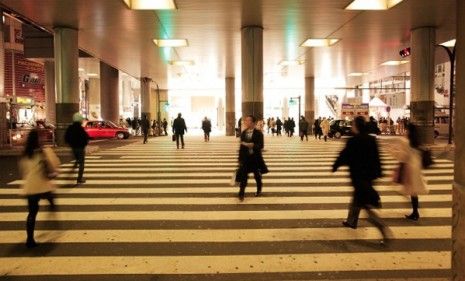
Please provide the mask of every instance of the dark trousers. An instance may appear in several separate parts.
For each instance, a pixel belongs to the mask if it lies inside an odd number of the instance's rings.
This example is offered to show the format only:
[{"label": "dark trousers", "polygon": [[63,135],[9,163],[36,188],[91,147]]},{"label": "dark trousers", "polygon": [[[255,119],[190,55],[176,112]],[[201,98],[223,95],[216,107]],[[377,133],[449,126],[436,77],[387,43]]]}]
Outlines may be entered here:
[{"label": "dark trousers", "polygon": [[204,132],[204,139],[205,141],[209,141],[210,139],[210,132]]},{"label": "dark trousers", "polygon": [[166,135],[168,135],[167,130],[167,128],[165,127],[163,127],[164,133]]},{"label": "dark trousers", "polygon": [[78,181],[82,180],[84,171],[85,157],[85,148],[72,148],[73,154],[75,159],[75,163],[73,167],[73,170],[79,167],[78,173],[78,177],[77,179]]},{"label": "dark trousers", "polygon": [[283,130],[280,128],[278,128],[277,131],[277,135],[280,136],[282,135],[281,131]]},{"label": "dark trousers", "polygon": [[[245,191],[248,181],[248,173],[244,172],[241,178],[239,196],[243,196],[245,195]],[[260,193],[262,190],[262,177],[260,171],[257,170],[253,171],[253,172],[257,187],[257,193]]]},{"label": "dark trousers", "polygon": [[305,137],[308,142],[308,135],[307,131],[301,131],[300,134],[301,141],[303,141],[304,137]]},{"label": "dark trousers", "polygon": [[176,145],[178,149],[179,147],[179,142],[181,139],[181,144],[183,149],[184,147],[184,141],[183,134],[175,134],[176,140]]},{"label": "dark trousers", "polygon": [[143,130],[143,134],[144,138],[143,142],[144,144],[147,143],[148,139],[148,132],[149,134],[148,130]]},{"label": "dark trousers", "polygon": [[418,214],[419,203],[418,196],[411,196],[411,202],[412,206],[413,214]]},{"label": "dark trousers", "polygon": [[47,192],[47,193],[36,194],[27,196],[28,204],[28,213],[26,227],[27,236],[27,240],[29,243],[34,242],[34,234],[36,219],[39,209],[39,201],[42,199],[46,199],[48,200],[50,204],[52,209],[55,207],[53,194],[51,192]]}]

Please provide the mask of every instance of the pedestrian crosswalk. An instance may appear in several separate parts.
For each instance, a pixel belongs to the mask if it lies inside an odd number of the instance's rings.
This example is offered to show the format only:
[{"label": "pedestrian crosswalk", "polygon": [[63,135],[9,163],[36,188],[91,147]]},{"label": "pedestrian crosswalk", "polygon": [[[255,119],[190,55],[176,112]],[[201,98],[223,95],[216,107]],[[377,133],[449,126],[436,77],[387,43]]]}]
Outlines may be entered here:
[{"label": "pedestrian crosswalk", "polygon": [[340,222],[346,217],[352,189],[346,167],[333,174],[330,168],[343,143],[339,141],[324,142],[313,140],[302,142],[296,138],[266,138],[264,157],[271,172],[264,176],[263,197],[254,197],[254,180],[249,181],[245,202],[237,199],[238,188],[229,185],[237,162],[238,140],[228,137],[218,137],[207,143],[193,137],[186,138],[186,148],[178,150],[168,138],[153,138],[146,146],[139,142],[95,153],[86,159],[86,185],[70,187],[74,182],[69,176],[72,163],[63,163],[61,175],[54,181],[62,188],[57,189],[58,212],[49,211],[44,200],[37,219],[36,239],[40,246],[30,251],[24,248],[25,233],[26,201],[17,195],[20,178],[0,188],[0,275],[7,280],[242,280],[402,279],[415,278],[433,280],[447,280],[450,274],[451,261],[451,189],[453,162],[437,159],[433,167],[424,172],[431,193],[420,197],[421,219],[415,223],[404,219],[410,208],[409,199],[399,194],[399,188],[392,183],[390,175],[398,163],[384,151],[382,157],[385,177],[377,181],[376,188],[380,193],[383,207],[378,213],[392,229],[394,238],[390,246],[379,245],[380,234],[368,223],[363,212],[358,230],[343,228]]}]

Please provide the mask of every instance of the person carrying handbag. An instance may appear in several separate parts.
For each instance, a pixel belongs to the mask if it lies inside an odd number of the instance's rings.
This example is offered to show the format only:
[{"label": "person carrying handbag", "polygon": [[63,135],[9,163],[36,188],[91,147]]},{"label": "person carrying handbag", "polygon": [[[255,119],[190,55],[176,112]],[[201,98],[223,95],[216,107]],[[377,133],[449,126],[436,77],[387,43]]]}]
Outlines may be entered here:
[{"label": "person carrying handbag", "polygon": [[21,188],[21,195],[26,197],[28,204],[28,212],[26,228],[27,238],[26,245],[29,249],[37,246],[34,237],[34,232],[36,219],[39,209],[39,201],[46,198],[49,202],[51,211],[55,211],[55,205],[53,191],[57,188],[50,180],[57,176],[60,163],[58,158],[54,153],[52,149],[48,148],[43,149],[39,141],[39,135],[37,130],[32,130],[29,134],[26,143],[23,155],[19,162],[19,168],[23,181]]},{"label": "person carrying handbag", "polygon": [[418,147],[420,146],[417,127],[410,123],[407,127],[407,133],[406,137],[399,138],[387,146],[392,155],[400,162],[399,166],[395,169],[393,176],[393,181],[403,187],[402,192],[403,194],[411,197],[412,214],[404,216],[408,219],[416,221],[420,218],[419,211],[418,212],[419,204],[418,196],[429,192],[422,174],[423,162],[423,151]]}]

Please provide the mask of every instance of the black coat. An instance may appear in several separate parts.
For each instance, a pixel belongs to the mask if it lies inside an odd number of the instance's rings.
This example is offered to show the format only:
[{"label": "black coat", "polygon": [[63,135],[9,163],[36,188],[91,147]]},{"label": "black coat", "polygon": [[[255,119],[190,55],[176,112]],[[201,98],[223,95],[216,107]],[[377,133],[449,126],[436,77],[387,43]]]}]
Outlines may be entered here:
[{"label": "black coat", "polygon": [[354,202],[361,206],[368,205],[379,206],[379,194],[372,188],[372,181],[382,176],[381,164],[377,142],[375,138],[367,134],[358,134],[347,141],[345,148],[341,151],[339,156],[333,166],[333,171],[335,171],[341,166],[345,165],[349,166],[350,176],[355,189],[354,192]]},{"label": "black coat", "polygon": [[254,129],[251,140],[247,140],[246,135],[247,130],[244,130],[241,134],[241,142],[252,143],[254,144],[253,151],[251,155],[247,146],[240,145],[239,154],[239,161],[240,167],[243,171],[247,172],[253,172],[259,170],[263,174],[268,173],[268,169],[263,158],[262,151],[264,147],[264,137],[262,133],[258,129]]},{"label": "black coat", "polygon": [[87,133],[82,126],[80,122],[74,122],[73,124],[68,127],[65,133],[65,139],[66,143],[70,145],[73,148],[81,148],[81,149],[87,146],[89,141],[89,137]]},{"label": "black coat", "polygon": [[202,123],[202,130],[206,133],[212,132],[211,131],[211,129],[212,125],[210,120],[203,120]]},{"label": "black coat", "polygon": [[187,130],[186,124],[183,118],[179,117],[173,121],[173,126],[172,124],[173,132],[176,134],[181,135],[185,134],[183,133],[188,131]]}]

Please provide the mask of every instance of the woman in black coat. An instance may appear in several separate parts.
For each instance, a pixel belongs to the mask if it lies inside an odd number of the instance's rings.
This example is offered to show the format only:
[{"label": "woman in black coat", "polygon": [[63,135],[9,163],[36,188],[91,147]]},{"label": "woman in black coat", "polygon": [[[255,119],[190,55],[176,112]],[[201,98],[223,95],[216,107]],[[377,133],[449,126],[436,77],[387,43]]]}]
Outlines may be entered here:
[{"label": "woman in black coat", "polygon": [[246,128],[241,134],[241,140],[239,152],[239,163],[238,176],[240,184],[239,200],[244,200],[246,185],[247,187],[248,174],[253,172],[257,187],[257,191],[255,196],[260,196],[262,191],[262,179],[261,175],[268,173],[268,169],[264,161],[262,154],[262,150],[264,147],[264,137],[261,131],[255,129],[255,118],[252,116],[247,116],[244,120],[244,125]]},{"label": "woman in black coat", "polygon": [[355,229],[357,226],[360,210],[365,209],[368,214],[368,221],[377,227],[383,235],[383,241],[387,242],[390,234],[388,229],[372,209],[381,207],[380,198],[379,194],[373,187],[373,181],[382,176],[381,164],[380,159],[379,152],[375,137],[369,135],[367,126],[364,118],[359,116],[354,121],[353,132],[355,136],[348,140],[345,148],[341,151],[339,156],[333,166],[333,172],[337,171],[339,167],[345,165],[349,166],[350,176],[354,189],[352,201],[347,220],[343,222],[344,226]]}]

